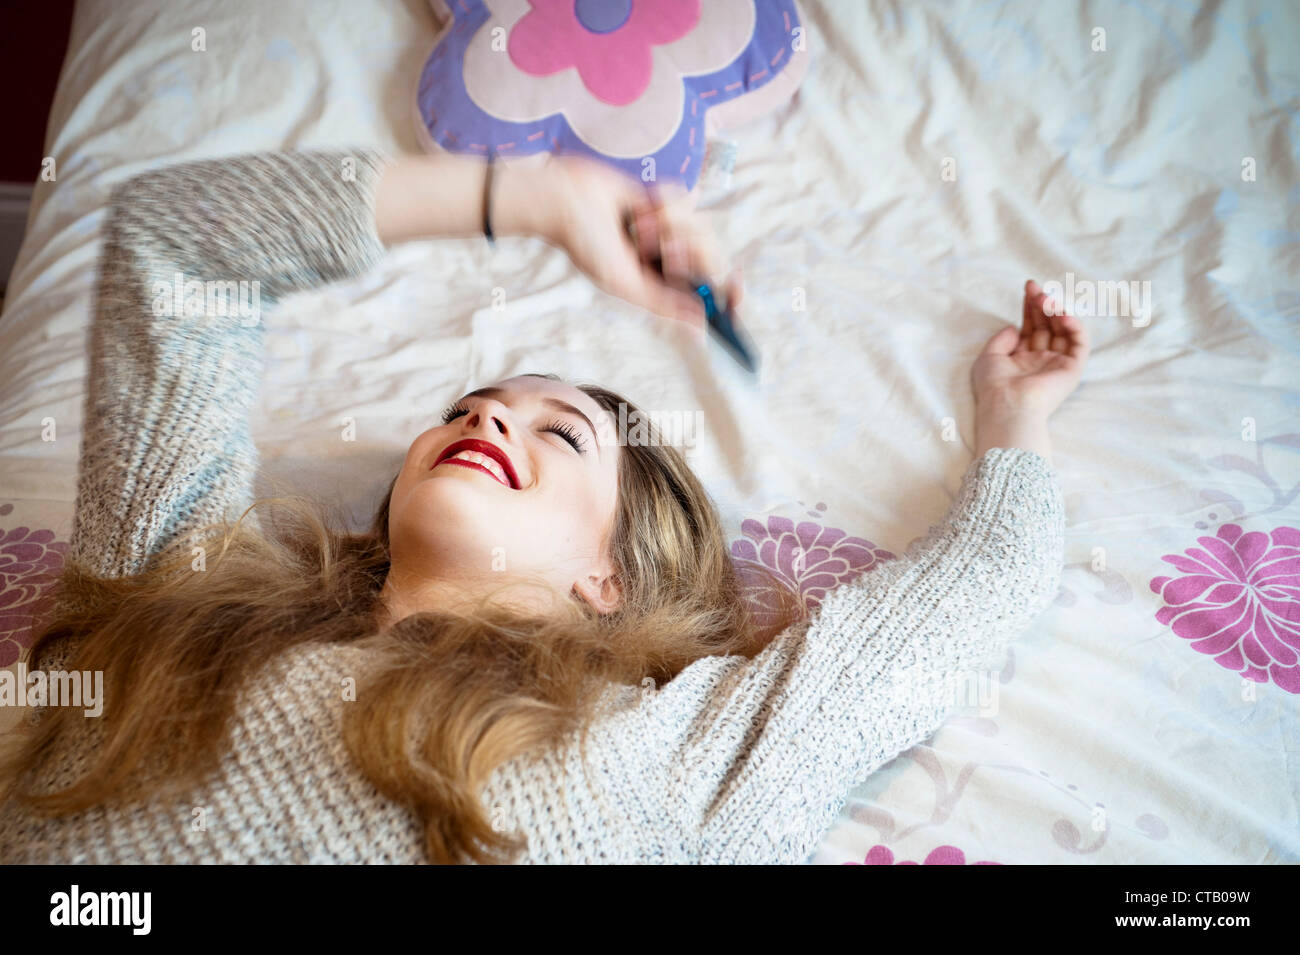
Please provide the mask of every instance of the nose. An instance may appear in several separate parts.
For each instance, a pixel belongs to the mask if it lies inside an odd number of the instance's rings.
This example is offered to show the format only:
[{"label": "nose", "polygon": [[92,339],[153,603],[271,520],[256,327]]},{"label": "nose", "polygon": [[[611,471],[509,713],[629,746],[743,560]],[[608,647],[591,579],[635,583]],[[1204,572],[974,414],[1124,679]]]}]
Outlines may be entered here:
[{"label": "nose", "polygon": [[482,426],[486,426],[490,431],[494,431],[508,438],[512,435],[511,427],[507,422],[504,405],[500,403],[489,399],[482,402],[465,417],[465,425],[470,430],[475,430]]}]

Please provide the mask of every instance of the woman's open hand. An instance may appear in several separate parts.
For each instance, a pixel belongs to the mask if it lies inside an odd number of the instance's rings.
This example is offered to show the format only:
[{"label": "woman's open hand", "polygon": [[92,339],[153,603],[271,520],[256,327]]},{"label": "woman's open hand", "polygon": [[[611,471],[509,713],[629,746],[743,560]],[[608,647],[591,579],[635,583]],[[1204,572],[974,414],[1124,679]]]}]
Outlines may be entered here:
[{"label": "woman's open hand", "polygon": [[1003,407],[1037,415],[1044,421],[1077,387],[1090,350],[1087,330],[1079,319],[1064,312],[1060,305],[1049,300],[1035,281],[1029,280],[1025,287],[1022,324],[1018,333],[1014,325],[1005,326],[989,339],[972,367],[971,382],[977,405]]},{"label": "woman's open hand", "polygon": [[[662,316],[684,320],[703,334],[705,313],[700,298],[689,290],[689,279],[699,276],[716,282],[722,267],[713,231],[694,207],[693,197],[681,187],[647,188],[636,180],[597,161],[575,156],[554,156],[537,169],[537,183],[549,213],[539,218],[538,231],[542,238],[564,249],[578,268],[601,289]],[[728,277],[724,294],[733,302],[738,302],[742,292],[739,272]],[[629,221],[635,226],[636,246],[626,230]],[[653,266],[656,259],[662,262],[663,275]]]}]

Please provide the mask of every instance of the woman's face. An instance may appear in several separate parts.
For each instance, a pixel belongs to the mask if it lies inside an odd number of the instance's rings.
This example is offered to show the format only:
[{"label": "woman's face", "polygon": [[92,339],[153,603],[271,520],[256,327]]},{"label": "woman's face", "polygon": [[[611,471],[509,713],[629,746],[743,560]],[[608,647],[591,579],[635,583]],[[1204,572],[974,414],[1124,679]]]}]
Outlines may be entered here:
[{"label": "woman's face", "polygon": [[[451,419],[420,434],[409,449],[392,491],[389,516],[391,567],[388,589],[401,588],[408,611],[419,607],[419,595],[445,593],[448,586],[467,593],[496,586],[517,575],[539,575],[565,594],[574,589],[601,614],[617,608],[618,594],[606,548],[614,524],[621,448],[610,437],[609,415],[590,396],[570,384],[520,375],[468,394],[450,409]],[[486,442],[485,457],[495,448],[509,463],[500,465],[470,452],[457,462],[455,446],[465,441]]]}]

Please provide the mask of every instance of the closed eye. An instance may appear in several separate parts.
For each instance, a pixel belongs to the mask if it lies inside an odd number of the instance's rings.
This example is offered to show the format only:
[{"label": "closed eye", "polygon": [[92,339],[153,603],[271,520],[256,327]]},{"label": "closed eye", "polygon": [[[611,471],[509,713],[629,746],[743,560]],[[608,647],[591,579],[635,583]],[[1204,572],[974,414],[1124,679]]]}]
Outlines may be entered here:
[{"label": "closed eye", "polygon": [[[553,420],[542,431],[555,433],[568,443],[580,454],[586,454],[585,443],[580,433],[570,425],[558,420]],[[442,424],[446,424],[468,413],[470,409],[461,401],[457,401],[442,413]]]},{"label": "closed eye", "polygon": [[585,446],[579,433],[571,426],[557,420],[549,424],[544,430],[559,434],[581,454],[585,453]]}]

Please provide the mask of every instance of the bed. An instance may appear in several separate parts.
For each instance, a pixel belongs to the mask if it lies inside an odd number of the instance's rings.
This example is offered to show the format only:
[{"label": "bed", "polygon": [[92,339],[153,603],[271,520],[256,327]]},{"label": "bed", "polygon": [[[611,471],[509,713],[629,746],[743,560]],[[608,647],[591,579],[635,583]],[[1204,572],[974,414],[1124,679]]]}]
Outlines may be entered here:
[{"label": "bed", "polygon": [[[780,110],[730,135],[737,157],[731,177],[699,186],[724,248],[746,272],[745,322],[764,359],[760,381],[749,382],[716,346],[702,352],[682,330],[596,291],[556,250],[526,240],[418,242],[397,248],[366,277],[286,300],[268,319],[268,367],[253,432],[263,457],[263,484],[332,496],[352,526],[362,527],[410,443],[456,395],[500,377],[532,370],[610,386],[649,410],[701,424],[686,453],[720,506],[739,561],[806,541],[808,560],[779,568],[814,601],[831,573],[845,580],[902,551],[944,515],[971,459],[975,426],[966,375],[979,346],[1004,322],[1017,320],[1024,279],[1055,283],[1092,332],[1094,351],[1081,388],[1052,419],[1053,456],[1067,504],[1066,568],[1056,601],[1008,651],[1002,669],[964,697],[940,731],[858,784],[810,864],[1300,863],[1300,282],[1300,149],[1294,137],[1300,10],[1284,5],[809,2],[804,3],[812,61],[798,95]],[[357,143],[417,151],[410,110],[413,85],[439,25],[423,0],[222,5],[80,0],[47,134],[57,179],[39,183],[0,325],[0,664],[18,670],[42,573],[58,569],[71,528],[98,231],[111,185],[160,164],[270,149]],[[13,727],[20,713],[2,708],[0,730]]]}]

